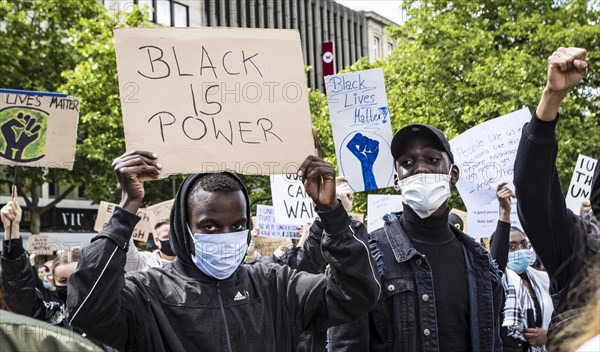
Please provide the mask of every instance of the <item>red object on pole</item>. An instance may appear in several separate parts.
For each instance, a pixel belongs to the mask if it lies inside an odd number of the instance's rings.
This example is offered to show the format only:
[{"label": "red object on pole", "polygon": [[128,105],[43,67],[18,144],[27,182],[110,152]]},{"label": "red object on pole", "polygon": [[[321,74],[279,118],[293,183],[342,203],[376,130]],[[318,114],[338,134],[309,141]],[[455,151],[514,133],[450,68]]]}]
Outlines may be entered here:
[{"label": "red object on pole", "polygon": [[[334,42],[322,42],[322,57],[323,73],[323,77],[335,74],[335,59],[334,46]],[[324,92],[326,95],[326,88],[324,84]]]}]

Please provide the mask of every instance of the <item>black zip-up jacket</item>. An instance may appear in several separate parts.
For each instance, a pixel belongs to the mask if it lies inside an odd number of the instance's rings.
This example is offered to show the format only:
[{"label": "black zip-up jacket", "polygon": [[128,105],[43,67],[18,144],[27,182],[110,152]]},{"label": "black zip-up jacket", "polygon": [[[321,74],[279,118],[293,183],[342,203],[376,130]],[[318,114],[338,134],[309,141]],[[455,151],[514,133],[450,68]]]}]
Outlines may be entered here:
[{"label": "black zip-up jacket", "polygon": [[118,208],[104,230],[82,250],[78,269],[69,279],[68,312],[70,323],[102,341],[121,350],[166,351],[200,350],[207,351],[292,351],[296,348],[300,334],[303,330],[322,331],[333,325],[351,321],[373,308],[380,292],[377,272],[368,248],[368,234],[363,224],[351,220],[341,205],[332,211],[319,213],[325,229],[321,245],[323,255],[332,268],[325,275],[315,275],[296,271],[287,266],[259,264],[242,264],[229,279],[219,281],[205,275],[191,261],[190,243],[192,239],[187,232],[187,194],[199,175],[192,175],[185,181],[177,195],[171,218],[172,245],[178,258],[174,263],[147,271],[124,274],[127,244],[139,217],[122,209]]},{"label": "black zip-up jacket", "polygon": [[557,329],[562,322],[567,321],[578,313],[589,301],[591,292],[579,285],[597,272],[600,261],[600,230],[597,219],[600,215],[600,159],[597,163],[592,183],[590,200],[595,213],[590,212],[583,217],[576,215],[567,208],[561,188],[556,165],[558,146],[555,128],[559,118],[549,122],[538,119],[534,113],[530,122],[524,126],[514,165],[514,181],[517,199],[519,200],[518,213],[520,221],[538,256],[549,274],[551,281],[550,289],[555,309],[551,329]]}]

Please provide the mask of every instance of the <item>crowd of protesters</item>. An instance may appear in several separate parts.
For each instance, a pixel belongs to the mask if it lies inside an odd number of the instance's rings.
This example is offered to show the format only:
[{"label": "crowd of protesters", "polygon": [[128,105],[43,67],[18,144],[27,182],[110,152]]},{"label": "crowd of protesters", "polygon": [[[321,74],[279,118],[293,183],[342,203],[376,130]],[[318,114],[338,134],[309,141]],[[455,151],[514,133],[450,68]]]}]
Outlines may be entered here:
[{"label": "crowd of protesters", "polygon": [[[463,223],[451,212],[450,191],[461,176],[446,135],[434,126],[415,124],[402,127],[394,136],[389,150],[395,162],[394,188],[403,195],[403,207],[385,215],[383,228],[368,233],[364,224],[351,217],[353,194],[347,183],[317,152],[306,159],[297,172],[319,216],[303,228],[301,241],[262,237],[253,222],[248,191],[237,175],[227,172],[188,175],[177,192],[170,216],[154,225],[154,252],[138,251],[132,240],[133,229],[140,219],[136,214],[144,198],[144,180],[160,178],[161,168],[153,151],[129,152],[115,159],[112,166],[122,191],[122,201],[105,228],[88,245],[57,253],[56,260],[34,267],[20,237],[20,223],[23,215],[13,186],[13,198],[1,209],[4,237],[1,260],[2,278],[0,288],[0,337],[7,350],[281,351],[600,351],[600,253],[600,160],[596,165],[589,199],[577,215],[566,207],[557,174],[559,106],[570,90],[587,75],[586,49],[561,47],[548,58],[547,82],[531,120],[524,126],[514,165],[514,192],[503,181],[498,184],[499,219],[488,250],[463,231]],[[40,339],[24,339],[16,330],[36,323],[29,317],[48,323]],[[511,227],[511,202],[518,197],[518,216],[523,228]],[[50,326],[62,326],[68,334],[54,329]]]}]

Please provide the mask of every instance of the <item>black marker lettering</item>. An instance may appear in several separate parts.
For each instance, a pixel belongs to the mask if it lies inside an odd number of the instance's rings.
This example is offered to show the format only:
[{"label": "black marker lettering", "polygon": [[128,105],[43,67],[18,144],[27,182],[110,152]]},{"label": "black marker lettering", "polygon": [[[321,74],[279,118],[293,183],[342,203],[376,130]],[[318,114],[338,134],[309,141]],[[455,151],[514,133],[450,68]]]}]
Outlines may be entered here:
[{"label": "black marker lettering", "polygon": [[[164,126],[168,126],[173,124],[176,120],[175,116],[169,112],[163,111],[162,111],[153,115],[148,121],[149,124],[155,116],[158,116],[160,127],[162,141],[165,142],[164,131]],[[171,117],[172,121],[168,123],[164,123],[163,120],[163,115],[167,116],[167,115]]]},{"label": "black marker lettering", "polygon": [[252,58],[256,57],[258,54],[258,53],[251,56],[247,58],[245,58],[245,54],[243,50],[242,51],[242,56],[244,67],[246,74],[248,74],[247,68],[246,65],[246,61],[249,61],[256,69],[261,77],[263,77],[263,76],[257,65],[252,61]]},{"label": "black marker lettering", "polygon": [[[153,46],[143,46],[139,48],[139,50],[146,49],[147,49],[148,56],[150,63],[152,71],[152,73],[156,73],[155,72],[154,62],[160,62],[166,66],[167,72],[165,75],[161,76],[156,76],[154,77],[145,75],[138,70],[137,72],[142,76],[149,79],[160,79],[164,78],[169,77],[170,73],[170,67],[167,62],[162,59],[163,57],[163,51],[159,47]],[[160,55],[156,58],[153,59],[151,54],[151,50],[149,49],[155,49],[159,51]]]}]

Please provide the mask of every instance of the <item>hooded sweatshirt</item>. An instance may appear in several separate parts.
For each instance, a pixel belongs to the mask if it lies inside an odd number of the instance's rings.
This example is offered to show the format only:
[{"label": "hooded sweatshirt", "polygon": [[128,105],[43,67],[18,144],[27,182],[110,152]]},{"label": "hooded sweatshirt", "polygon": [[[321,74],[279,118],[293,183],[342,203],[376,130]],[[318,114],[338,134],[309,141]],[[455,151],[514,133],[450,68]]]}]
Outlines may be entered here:
[{"label": "hooded sweatshirt", "polygon": [[[286,266],[260,264],[242,265],[227,279],[220,281],[204,274],[192,263],[190,250],[192,239],[187,230],[187,195],[200,175],[190,175],[179,189],[171,215],[172,246],[178,260],[161,268],[153,268],[147,271],[124,274],[127,245],[133,229],[139,217],[120,208],[116,211],[105,229],[82,250],[78,269],[69,279],[68,318],[73,325],[104,342],[121,350],[166,351],[200,350],[205,351],[292,351],[296,346],[301,332],[305,330],[323,331],[332,325],[350,321],[372,309],[376,302],[380,291],[377,274],[366,243],[368,235],[363,224],[351,221],[342,206],[327,212],[319,212],[325,230],[321,244],[323,255],[332,267],[327,274],[315,275],[296,271]],[[243,186],[247,205],[248,196]]]}]

